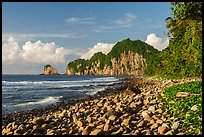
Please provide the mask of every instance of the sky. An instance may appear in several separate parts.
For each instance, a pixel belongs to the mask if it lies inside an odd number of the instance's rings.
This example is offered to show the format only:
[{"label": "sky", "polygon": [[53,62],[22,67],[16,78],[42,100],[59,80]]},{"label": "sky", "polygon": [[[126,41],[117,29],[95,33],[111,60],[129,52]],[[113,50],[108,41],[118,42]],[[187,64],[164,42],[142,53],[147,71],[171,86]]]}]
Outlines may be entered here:
[{"label": "sky", "polygon": [[168,32],[165,26],[165,19],[173,14],[170,9],[170,2],[2,2],[2,74],[41,74],[45,64],[50,64],[62,74],[65,73],[65,70],[68,63],[78,58],[90,59],[93,54],[100,51],[107,54],[117,42],[129,38],[132,40],[141,40],[153,46],[161,51],[168,46],[168,38],[164,33]]}]

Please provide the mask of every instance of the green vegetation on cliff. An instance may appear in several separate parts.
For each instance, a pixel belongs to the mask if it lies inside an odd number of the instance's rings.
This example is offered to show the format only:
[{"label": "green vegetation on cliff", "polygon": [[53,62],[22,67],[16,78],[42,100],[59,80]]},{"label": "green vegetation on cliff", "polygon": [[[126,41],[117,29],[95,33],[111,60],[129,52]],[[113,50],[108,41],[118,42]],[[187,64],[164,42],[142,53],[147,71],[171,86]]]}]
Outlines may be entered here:
[{"label": "green vegetation on cliff", "polygon": [[89,62],[90,62],[90,66],[91,68],[93,65],[91,63],[94,63],[98,61],[100,62],[99,70],[100,69],[101,71],[104,67],[106,63],[105,61],[106,59],[106,55],[101,52],[97,52],[99,53],[95,53],[91,58]]},{"label": "green vegetation on cliff", "polygon": [[89,61],[88,61],[84,59],[76,59],[78,60],[74,60],[74,61],[69,63],[67,66],[68,68],[72,68],[74,73],[81,72],[79,73],[84,73],[84,71],[89,64]]},{"label": "green vegetation on cliff", "polygon": [[50,66],[52,65],[48,64],[44,66],[44,69],[47,69],[48,67],[52,67]]},{"label": "green vegetation on cliff", "polygon": [[[112,68],[112,64],[111,59],[115,58],[117,62],[120,58],[121,54],[125,53],[127,55],[129,51],[133,53],[136,53],[143,56],[148,61],[151,56],[158,54],[159,51],[152,46],[140,40],[136,40],[134,41],[129,39],[129,38],[124,40],[123,40],[115,44],[111,51],[106,55],[101,52],[96,53],[92,56],[90,60],[80,59],[74,60],[74,61],[69,63],[67,66],[69,69],[73,69],[73,73],[75,74],[75,73],[79,72],[84,75],[84,71],[89,69],[95,66],[97,66],[97,68],[99,70],[103,70],[105,66]],[[123,65],[119,67],[121,68],[125,68],[125,66]],[[98,66],[96,65],[100,65]]]},{"label": "green vegetation on cliff", "polygon": [[168,17],[166,20],[166,26],[168,29],[168,34],[170,39],[169,46],[157,55],[157,57],[151,57],[153,59],[145,71],[147,75],[173,76],[180,77],[188,77],[195,76],[202,77],[202,2],[171,2],[171,9],[173,13],[174,18]]},{"label": "green vegetation on cliff", "polygon": [[119,42],[115,45],[107,56],[109,56],[113,58],[114,57],[117,61],[120,57],[120,54],[125,52],[127,56],[128,51],[135,52],[133,53],[138,53],[138,54],[143,56],[146,60],[148,58],[153,54],[151,53],[156,53],[159,51],[152,46],[140,40],[137,40],[133,41],[128,38],[129,39],[122,40],[124,41]]}]

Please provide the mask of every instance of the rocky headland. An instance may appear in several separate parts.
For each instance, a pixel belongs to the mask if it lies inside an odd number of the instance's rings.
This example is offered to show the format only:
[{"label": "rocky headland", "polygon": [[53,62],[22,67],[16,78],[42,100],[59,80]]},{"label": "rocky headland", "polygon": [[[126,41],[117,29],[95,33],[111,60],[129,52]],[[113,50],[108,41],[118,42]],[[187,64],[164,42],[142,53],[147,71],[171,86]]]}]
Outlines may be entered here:
[{"label": "rocky headland", "polygon": [[177,118],[173,118],[174,123],[170,127],[170,120],[173,117],[165,117],[161,114],[165,112],[165,109],[161,100],[162,94],[160,91],[164,88],[170,86],[187,82],[201,80],[198,78],[189,78],[177,80],[170,80],[140,77],[138,78],[129,78],[125,80],[121,86],[109,89],[106,91],[100,92],[94,96],[79,100],[73,100],[68,102],[64,102],[49,107],[19,112],[3,116],[2,119],[2,134],[5,135],[183,135],[184,133],[177,130],[182,121]]},{"label": "rocky headland", "polygon": [[53,68],[52,66],[48,64],[49,65],[44,66],[44,68],[42,74],[43,75],[59,75],[59,74],[56,68]]},{"label": "rocky headland", "polygon": [[106,55],[101,52],[95,53],[89,60],[83,59],[80,58],[68,63],[65,73],[65,75],[107,75],[111,76],[122,75],[132,75],[139,76],[144,75],[144,71],[148,64],[149,59],[154,57],[159,51],[152,46],[140,40],[130,40],[129,38],[119,42],[114,45],[110,52]]}]

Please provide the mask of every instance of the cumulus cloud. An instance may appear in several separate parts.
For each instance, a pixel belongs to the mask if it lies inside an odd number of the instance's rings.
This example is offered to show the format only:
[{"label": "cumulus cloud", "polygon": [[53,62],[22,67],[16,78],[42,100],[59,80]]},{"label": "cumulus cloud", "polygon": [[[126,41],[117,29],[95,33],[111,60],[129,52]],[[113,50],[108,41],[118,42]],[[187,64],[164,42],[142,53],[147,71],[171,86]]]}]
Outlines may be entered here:
[{"label": "cumulus cloud", "polygon": [[157,34],[151,33],[153,34],[149,34],[146,39],[145,42],[148,44],[152,45],[152,46],[160,51],[164,49],[168,46],[169,42],[168,38],[165,40],[164,40],[161,38],[157,36],[155,35]]},{"label": "cumulus cloud", "polygon": [[14,39],[15,38],[11,37],[8,40],[8,42],[3,44],[2,49],[2,63],[6,65],[7,64],[22,64],[26,63],[33,64],[42,64],[51,63],[49,64],[64,63],[65,61],[65,55],[66,55],[65,51],[63,47],[58,47],[54,42],[48,43],[42,43],[40,40],[36,42],[27,41],[21,48],[19,45]]},{"label": "cumulus cloud", "polygon": [[94,24],[95,22],[94,23],[94,18],[86,17],[88,18],[86,18],[72,17],[65,20],[65,21],[70,24]]},{"label": "cumulus cloud", "polygon": [[33,43],[29,41],[24,44],[22,48],[22,51],[20,52],[20,56],[23,60],[23,61],[32,63],[33,64],[44,64],[49,63],[54,64],[59,63],[64,63],[65,61],[65,55],[64,48],[62,47],[58,47],[54,42],[48,43],[42,43],[40,40],[34,43]]},{"label": "cumulus cloud", "polygon": [[116,23],[115,24],[127,27],[131,26],[134,20],[135,18],[136,20],[136,16],[132,13],[130,12],[126,13],[125,12],[124,16],[112,22]]},{"label": "cumulus cloud", "polygon": [[96,44],[96,46],[95,44],[93,48],[91,48],[85,53],[81,55],[81,58],[86,59],[90,59],[94,54],[98,52],[102,52],[104,54],[108,54],[112,48],[115,44],[105,43],[100,42]]},{"label": "cumulus cloud", "polygon": [[17,60],[19,56],[19,46],[18,44],[13,37],[10,37],[7,42],[8,43],[4,43],[2,46],[2,62],[7,64],[11,64],[17,61],[19,60]]}]

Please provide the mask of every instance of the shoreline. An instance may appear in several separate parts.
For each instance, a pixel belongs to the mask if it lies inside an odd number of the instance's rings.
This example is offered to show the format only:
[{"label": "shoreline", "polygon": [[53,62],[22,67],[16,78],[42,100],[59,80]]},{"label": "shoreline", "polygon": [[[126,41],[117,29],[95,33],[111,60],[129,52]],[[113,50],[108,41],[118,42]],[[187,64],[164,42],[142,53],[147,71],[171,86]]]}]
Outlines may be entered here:
[{"label": "shoreline", "polygon": [[[135,116],[132,120],[138,124],[142,121],[144,123],[144,114],[143,112],[149,109],[148,107],[153,101],[158,103],[155,104],[155,111],[161,111],[157,104],[160,104],[162,107],[162,103],[157,101],[157,96],[160,96],[159,93],[160,90],[166,87],[187,82],[201,80],[198,78],[191,78],[176,80],[168,80],[151,78],[139,77],[131,77],[123,79],[121,83],[118,87],[114,88],[108,88],[104,91],[99,92],[93,96],[85,99],[73,100],[66,102],[62,102],[57,104],[42,108],[29,110],[21,112],[13,113],[6,116],[2,116],[2,129],[4,130],[4,134],[38,134],[65,135],[72,134],[83,135],[83,131],[88,127],[91,127],[91,129],[87,129],[90,135],[94,131],[96,132],[100,129],[96,127],[101,125],[102,130],[96,134],[113,134],[117,131],[118,134],[122,133],[126,134],[130,134],[128,130],[126,130],[125,126],[121,126],[124,128],[115,128],[113,123],[118,121],[113,120],[111,124],[106,122],[108,119],[111,123],[110,117],[111,115],[107,117],[107,113],[112,113],[114,108],[114,117],[120,118],[120,122],[124,124],[126,119],[122,118],[123,115],[127,115],[129,117],[129,121],[132,117],[132,115]],[[60,129],[56,133],[55,126],[51,128],[45,128],[41,129],[43,124],[39,124],[33,123],[34,119],[39,118],[43,119],[43,123],[47,125],[51,124],[53,122],[53,118],[58,121],[56,125],[63,123],[60,119],[61,116],[66,119],[68,125],[64,126],[65,127]],[[87,106],[87,111],[92,110],[94,114],[90,114],[84,118],[78,117],[82,113]],[[93,127],[90,126],[91,123],[86,121],[89,115],[94,117],[97,115],[96,120]],[[127,92],[128,87],[138,87],[140,91],[139,93]],[[118,104],[128,105],[128,108],[120,106],[119,110],[116,111]],[[107,131],[104,129],[107,124],[113,128],[113,129]],[[25,126],[26,124],[30,128],[22,128],[19,132],[18,129],[20,127]],[[136,116],[141,117],[143,120],[140,119],[137,123]],[[107,112],[101,117],[101,111],[105,111]],[[140,108],[133,109],[136,104],[136,107],[138,103]],[[78,120],[72,118],[77,114]],[[108,101],[109,104],[105,104],[104,100]],[[36,131],[36,125],[38,130],[40,129],[43,131]],[[145,134],[150,134],[150,132],[145,131]],[[139,97],[139,101],[133,100]],[[137,131],[139,135],[140,130],[139,131],[139,127]],[[103,116],[105,121],[101,120]],[[73,131],[76,127],[77,131]],[[5,131],[7,128],[10,131]],[[103,105],[107,107],[105,109]],[[101,110],[98,108],[104,108]],[[130,133],[133,134],[137,134],[137,133]],[[113,103],[116,101],[118,103]],[[93,109],[88,109],[91,107]],[[97,120],[99,122],[97,125]],[[50,116],[52,117],[50,120]],[[80,125],[77,124],[80,123]]]},{"label": "shoreline", "polygon": [[[129,78],[121,78],[119,81],[119,83],[116,83],[108,86],[105,90],[101,91],[97,91],[97,93],[93,95],[89,95],[85,97],[77,99],[67,100],[66,101],[66,97],[62,99],[54,104],[51,104],[47,106],[36,108],[28,110],[13,112],[6,114],[2,114],[2,125],[10,123],[12,121],[6,122],[6,119],[12,119],[12,117],[17,118],[15,117],[27,114],[32,114],[37,115],[37,116],[42,114],[42,112],[45,113],[54,112],[67,107],[73,105],[77,103],[91,100],[112,94],[116,93],[117,91],[121,92],[120,91],[125,88],[125,82],[126,84]],[[14,119],[12,122],[15,121]]]}]

